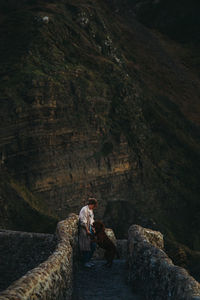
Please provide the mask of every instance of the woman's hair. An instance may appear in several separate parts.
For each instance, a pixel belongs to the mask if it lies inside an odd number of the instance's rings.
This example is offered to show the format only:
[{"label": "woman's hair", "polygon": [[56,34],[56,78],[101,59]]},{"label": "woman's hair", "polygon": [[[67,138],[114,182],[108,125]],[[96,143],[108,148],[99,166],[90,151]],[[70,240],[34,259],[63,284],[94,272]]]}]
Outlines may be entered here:
[{"label": "woman's hair", "polygon": [[88,205],[92,204],[96,206],[97,206],[97,200],[94,198],[89,198],[88,201]]}]

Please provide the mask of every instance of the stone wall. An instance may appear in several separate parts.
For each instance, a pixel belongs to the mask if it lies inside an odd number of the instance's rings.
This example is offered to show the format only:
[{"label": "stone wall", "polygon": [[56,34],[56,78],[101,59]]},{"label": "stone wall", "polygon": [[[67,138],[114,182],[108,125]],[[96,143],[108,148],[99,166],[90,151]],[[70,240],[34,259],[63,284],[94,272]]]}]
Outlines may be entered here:
[{"label": "stone wall", "polygon": [[173,263],[163,250],[164,248],[163,238],[162,233],[143,228],[137,225],[133,225],[129,228],[128,237],[128,254],[129,276],[129,281],[134,289],[138,289],[144,296],[144,299],[153,300],[194,300],[200,300],[200,285],[194,278],[190,276],[186,270],[173,264]]},{"label": "stone wall", "polygon": [[77,226],[78,216],[71,214],[67,219],[58,223],[56,232],[57,246],[55,250],[51,256],[37,267],[31,270],[1,293],[0,294],[0,300],[31,300],[35,299],[62,300],[70,299],[72,294],[73,264],[73,255],[76,255],[76,251],[77,237],[77,232],[78,228]]},{"label": "stone wall", "polygon": [[120,259],[127,259],[127,239],[123,239],[119,240],[118,238],[117,243],[117,248],[118,254]]},{"label": "stone wall", "polygon": [[56,245],[56,240],[55,235],[49,234],[30,233],[17,231],[0,230],[0,291],[5,290],[10,284],[18,279],[24,275],[28,271],[32,269],[48,258],[52,253],[55,249]]},{"label": "stone wall", "polygon": [[[58,223],[55,236],[51,235],[19,232],[4,231],[0,231],[0,236],[1,264],[4,265],[4,258],[1,253],[8,254],[7,260],[10,264],[19,269],[21,264],[21,271],[25,272],[23,253],[25,258],[29,254],[26,268],[30,268],[32,263],[36,264],[41,263],[36,267],[29,271],[23,276],[12,284],[5,290],[0,293],[0,300],[66,300],[72,298],[74,261],[78,261],[77,233],[78,227],[78,216],[72,213],[67,219]],[[191,277],[186,270],[173,264],[164,251],[163,237],[161,233],[147,229],[137,225],[133,225],[129,228],[128,237],[128,262],[129,270],[128,277],[133,289],[138,290],[143,295],[145,300],[200,300],[200,284]],[[107,233],[112,240],[116,243],[120,256],[126,257],[126,240],[117,241],[112,230],[107,228]],[[52,250],[57,241],[56,249],[44,262],[40,263]],[[97,258],[101,258],[102,252],[98,250],[96,254]],[[34,247],[39,248],[34,253]]]}]

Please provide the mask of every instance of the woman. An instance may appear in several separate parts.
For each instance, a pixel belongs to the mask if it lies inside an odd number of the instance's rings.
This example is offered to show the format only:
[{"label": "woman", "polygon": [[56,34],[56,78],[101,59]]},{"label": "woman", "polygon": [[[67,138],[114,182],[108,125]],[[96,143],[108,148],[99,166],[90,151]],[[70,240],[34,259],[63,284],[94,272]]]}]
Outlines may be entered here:
[{"label": "woman", "polygon": [[92,242],[91,243],[91,239],[94,234],[94,230],[93,226],[94,220],[94,215],[93,211],[97,206],[97,200],[94,198],[89,198],[88,200],[88,204],[82,208],[79,214],[79,246],[82,256],[84,266],[88,268],[92,267],[94,264],[89,260],[91,259],[96,248],[96,243]]}]

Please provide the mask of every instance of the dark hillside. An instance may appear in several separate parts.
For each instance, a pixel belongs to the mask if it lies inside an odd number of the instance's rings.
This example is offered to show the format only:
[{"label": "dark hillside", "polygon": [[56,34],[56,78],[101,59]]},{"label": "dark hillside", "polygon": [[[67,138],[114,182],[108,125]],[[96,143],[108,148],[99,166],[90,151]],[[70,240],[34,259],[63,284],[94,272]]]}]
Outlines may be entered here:
[{"label": "dark hillside", "polygon": [[[192,50],[167,37],[146,27],[137,21],[133,15],[121,14],[119,8],[109,1],[25,1],[20,3],[13,0],[7,3],[1,3],[0,51],[0,99],[1,103],[0,118],[0,151],[2,179],[1,190],[1,226],[5,228],[17,229],[19,224],[18,218],[13,218],[13,209],[17,214],[24,211],[20,229],[39,231],[38,227],[51,231],[55,220],[65,218],[69,212],[78,212],[86,197],[90,195],[96,196],[100,202],[96,217],[103,219],[107,226],[112,226],[119,237],[124,237],[130,224],[135,223],[159,229],[172,240],[185,244],[193,250],[200,250],[200,220],[199,183],[200,172],[199,163],[200,138],[199,133],[199,103],[200,87],[198,75],[191,60]],[[34,224],[35,212],[40,222]],[[187,50],[191,54],[186,58]]]},{"label": "dark hillside", "polygon": [[157,28],[161,32],[180,42],[200,42],[199,29],[200,31],[200,20],[199,16],[200,10],[200,2],[197,0],[175,0],[177,1],[169,0],[108,0],[108,2],[111,6],[116,12],[130,17],[136,15],[137,19],[143,23],[147,26],[151,28]]}]

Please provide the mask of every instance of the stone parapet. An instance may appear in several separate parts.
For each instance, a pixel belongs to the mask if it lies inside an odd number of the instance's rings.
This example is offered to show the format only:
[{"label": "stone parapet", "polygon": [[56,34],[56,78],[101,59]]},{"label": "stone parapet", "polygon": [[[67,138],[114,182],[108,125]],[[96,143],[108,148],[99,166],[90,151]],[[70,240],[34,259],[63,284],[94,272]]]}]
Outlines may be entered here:
[{"label": "stone parapet", "polygon": [[34,268],[44,261],[52,254],[56,247],[57,243],[55,235],[51,234],[34,233],[17,231],[5,230],[0,230],[0,292],[5,289],[12,283],[24,275],[30,270]]},{"label": "stone parapet", "polygon": [[73,273],[73,257],[76,253],[75,249],[77,249],[76,244],[77,244],[78,216],[72,213],[67,219],[58,223],[57,228],[56,235],[58,243],[56,248],[52,255],[47,260],[40,264],[35,268],[29,271],[22,277],[16,281],[0,294],[0,300],[34,300],[38,299],[49,300],[62,300],[71,299],[73,284],[72,285]]},{"label": "stone parapet", "polygon": [[117,248],[118,254],[120,259],[127,259],[127,239],[119,239],[121,240],[117,240]]},{"label": "stone parapet", "polygon": [[139,290],[144,295],[144,299],[149,300],[200,300],[200,284],[192,277],[189,274],[185,269],[174,265],[172,261],[163,250],[164,248],[163,237],[161,233],[153,230],[143,228],[137,225],[133,225],[129,228],[128,237],[128,254],[129,276],[129,281],[133,288]]}]

